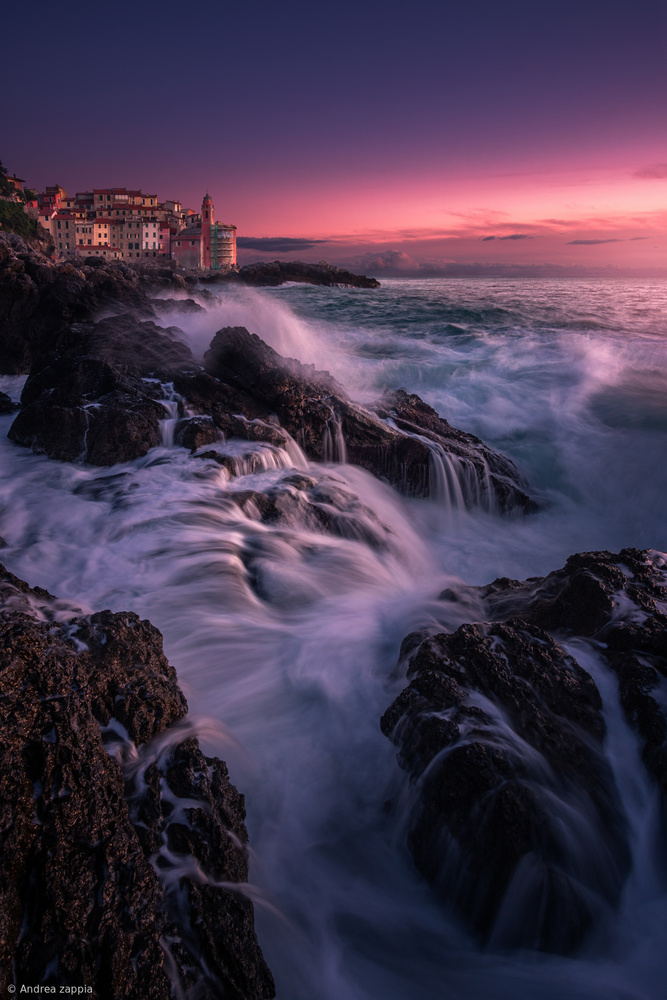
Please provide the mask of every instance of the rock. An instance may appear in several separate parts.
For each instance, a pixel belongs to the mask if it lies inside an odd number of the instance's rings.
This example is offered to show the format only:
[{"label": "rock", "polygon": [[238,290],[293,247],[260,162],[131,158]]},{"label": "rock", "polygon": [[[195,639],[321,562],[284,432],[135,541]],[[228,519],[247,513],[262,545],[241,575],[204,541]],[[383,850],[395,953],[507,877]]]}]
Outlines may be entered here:
[{"label": "rock", "polygon": [[112,362],[136,368],[142,375],[150,375],[159,370],[179,370],[196,367],[194,358],[189,348],[179,336],[184,336],[178,327],[163,328],[148,320],[142,320],[132,314],[122,314],[106,318],[93,325],[79,346],[79,351]]},{"label": "rock", "polygon": [[667,716],[659,693],[667,674],[667,635],[665,557],[627,548],[620,553],[580,553],[554,574],[521,582],[501,578],[484,588],[472,588],[489,614],[486,622],[461,626],[454,634],[409,635],[402,650],[410,682],[382,718],[382,730],[399,746],[399,761],[415,783],[417,805],[409,824],[409,843],[417,866],[447,899],[452,900],[485,941],[566,952],[576,950],[607,907],[617,903],[629,865],[626,822],[602,748],[604,730],[599,693],[591,677],[555,640],[576,636],[594,639],[594,647],[618,676],[621,702],[629,722],[643,739],[643,761],[667,793]]},{"label": "rock", "polygon": [[193,452],[207,445],[219,441],[222,435],[215,425],[211,417],[198,417],[182,418],[176,425],[174,431],[174,443],[186,448]]},{"label": "rock", "polygon": [[[346,459],[385,479],[402,492],[414,496],[432,496],[437,493],[439,470],[446,463],[456,463],[450,475],[461,477],[460,492],[462,501],[472,504],[486,501],[504,510],[517,507],[529,510],[536,506],[525,492],[519,475],[510,461],[487,448],[475,437],[453,429],[416,396],[394,392],[379,409],[381,416],[350,401],[345,391],[330,374],[281,356],[257,337],[241,327],[219,330],[203,360],[206,371],[238,395],[239,402],[250,400],[250,406],[242,411],[266,422],[275,414],[281,424],[304,450],[308,458],[316,460]],[[410,403],[409,414],[426,425],[403,419],[403,427],[391,426],[383,420],[393,412],[389,407],[405,406]],[[468,481],[474,483],[464,496]],[[213,417],[221,427],[220,417]]]},{"label": "rock", "polygon": [[0,372],[7,374],[20,374],[28,372],[33,362],[45,353],[60,349],[71,341],[71,324],[94,321],[102,309],[125,313],[130,309],[149,317],[154,316],[148,292],[156,287],[187,287],[185,280],[168,269],[140,269],[98,258],[86,258],[82,263],[66,261],[55,262],[17,236],[0,233]]},{"label": "rock", "polygon": [[200,280],[204,282],[215,282],[240,283],[259,286],[276,286],[286,282],[297,282],[328,286],[345,286],[361,288],[380,288],[380,282],[376,279],[356,274],[323,261],[318,263],[306,263],[299,261],[284,261],[276,260],[271,262],[259,262],[243,266],[237,272],[233,271],[225,273],[205,272],[200,275]]},{"label": "rock", "polygon": [[[133,614],[104,612],[85,616],[38,588],[33,590],[0,567],[0,668],[2,675],[0,758],[0,986],[6,993],[9,983],[90,986],[100,998],[172,998],[174,977],[204,983],[204,996],[269,999],[275,992],[254,934],[252,904],[232,886],[247,879],[243,799],[230,784],[223,762],[203,757],[195,739],[179,740],[176,731],[165,756],[150,765],[149,781],[136,782],[154,738],[184,716],[187,709],[173,669],[164,656],[159,631]],[[225,887],[184,879],[190,902],[187,908],[175,906],[171,885],[148,860],[165,841],[184,860],[195,859],[210,882],[226,882]],[[129,776],[104,746],[110,722],[124,727],[135,746]],[[180,797],[188,800],[181,814],[162,804],[163,787],[171,804]],[[179,829],[179,814],[188,821]]]},{"label": "rock", "polygon": [[5,415],[14,412],[16,407],[10,396],[3,392],[0,392],[0,415]]},{"label": "rock", "polygon": [[418,783],[420,801],[410,823],[409,843],[416,865],[447,899],[453,901],[484,941],[566,953],[577,949],[604,909],[618,901],[630,863],[626,825],[612,777],[601,748],[605,730],[597,688],[588,674],[543,631],[518,619],[503,624],[462,625],[454,634],[439,634],[422,641],[410,658],[409,685],[383,716],[382,729],[400,748],[399,760]]},{"label": "rock", "polygon": [[659,554],[628,548],[617,554],[606,552],[580,553],[568,559],[565,567],[544,577],[521,582],[499,579],[480,591],[494,617],[517,613],[556,634],[593,637],[601,643],[598,649],[618,676],[621,702],[629,722],[642,738],[644,761],[663,791],[667,794],[667,715],[660,689],[667,675],[667,585],[664,560]]},{"label": "rock", "polygon": [[[196,313],[200,313],[205,311],[204,307],[191,298],[184,299],[164,298],[152,299],[152,305],[157,312],[163,312],[180,313],[184,315],[190,315]],[[207,297],[212,293],[207,291]]]},{"label": "rock", "polygon": [[85,461],[98,465],[109,465],[143,456],[150,448],[160,444],[160,420],[166,417],[165,407],[148,395],[156,386],[148,387],[135,370],[88,356],[74,357],[65,354],[46,357],[26,381],[22,396],[22,408],[7,434],[14,442],[63,461]]},{"label": "rock", "polygon": [[386,548],[391,535],[390,529],[381,523],[373,511],[361,502],[356,496],[327,476],[319,481],[307,476],[290,474],[284,477],[274,486],[262,492],[247,490],[230,492],[229,499],[238,506],[249,516],[270,524],[292,524],[308,530],[328,533],[339,537],[360,541],[375,548]]},{"label": "rock", "polygon": [[196,995],[230,998],[234,1000],[268,1000],[275,995],[274,983],[255,938],[253,904],[234,884],[246,885],[248,877],[247,838],[244,799],[230,782],[224,762],[203,756],[196,739],[190,738],[167,750],[142,776],[142,781],[131,780],[128,787],[134,819],[146,856],[157,855],[162,872],[166,875],[184,859],[194,858],[204,877],[167,878],[164,907],[168,922],[165,935],[179,969],[181,985]]},{"label": "rock", "polygon": [[537,509],[537,503],[527,496],[517,476],[516,467],[508,458],[489,448],[478,438],[471,434],[454,428],[416,394],[409,394],[404,390],[386,391],[384,395],[372,408],[383,420],[389,418],[400,429],[410,434],[417,434],[425,437],[441,448],[459,467],[458,475],[464,489],[469,472],[473,473],[473,481],[480,485],[480,500],[487,494],[503,511],[517,507],[528,511]]}]

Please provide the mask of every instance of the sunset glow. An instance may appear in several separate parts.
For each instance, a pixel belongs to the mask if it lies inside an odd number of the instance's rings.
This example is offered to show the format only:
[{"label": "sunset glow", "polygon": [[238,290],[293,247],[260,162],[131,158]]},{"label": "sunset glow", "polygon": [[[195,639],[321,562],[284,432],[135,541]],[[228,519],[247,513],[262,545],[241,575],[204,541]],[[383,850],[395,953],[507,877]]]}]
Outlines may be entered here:
[{"label": "sunset glow", "polygon": [[[492,270],[512,266],[667,274],[667,143],[664,125],[665,7],[652,2],[536,5],[520,0],[502,6],[477,0],[463,9],[419,3],[405,31],[402,4],[369,2],[361,8],[343,2],[332,17],[300,1],[289,5],[289,17],[267,5],[260,17],[199,2],[187,12],[167,4],[160,17],[122,2],[114,7],[120,24],[125,16],[150,39],[151,52],[173,51],[176,19],[184,51],[203,54],[159,75],[152,58],[138,59],[129,74],[116,67],[113,34],[103,30],[102,17],[74,0],[64,5],[63,17],[89,19],[96,39],[94,55],[83,53],[78,72],[63,64],[42,34],[33,41],[35,59],[21,100],[38,108],[50,80],[58,83],[58,113],[40,117],[39,129],[17,103],[4,112],[2,157],[36,188],[57,182],[72,190],[108,185],[140,186],[196,206],[209,188],[223,220],[238,225],[240,262],[286,255],[348,264],[385,259],[399,273],[474,264]],[[21,52],[11,51],[8,70],[20,73]],[[80,86],[87,73],[93,76],[92,86]],[[207,39],[201,38],[200,23],[208,24]]]}]

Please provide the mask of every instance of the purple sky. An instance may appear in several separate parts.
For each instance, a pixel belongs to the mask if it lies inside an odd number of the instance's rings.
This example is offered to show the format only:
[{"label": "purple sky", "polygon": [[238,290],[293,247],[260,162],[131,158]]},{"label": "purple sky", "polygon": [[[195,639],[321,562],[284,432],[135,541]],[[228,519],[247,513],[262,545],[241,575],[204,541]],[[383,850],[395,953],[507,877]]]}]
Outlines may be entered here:
[{"label": "purple sky", "polygon": [[4,14],[3,75],[5,79],[1,157],[6,166],[39,188],[57,181],[69,190],[116,185],[137,187],[198,206],[206,189],[214,196],[218,218],[238,225],[240,237],[298,240],[297,244],[253,242],[243,250],[244,260],[292,256],[348,263],[387,273],[448,273],[463,268],[473,273],[618,272],[667,273],[667,8],[663,2],[588,1],[425,3],[257,3],[237,7],[208,2],[149,4],[120,2],[107,6],[66,0],[58,6],[39,4],[26,15],[16,4]]}]

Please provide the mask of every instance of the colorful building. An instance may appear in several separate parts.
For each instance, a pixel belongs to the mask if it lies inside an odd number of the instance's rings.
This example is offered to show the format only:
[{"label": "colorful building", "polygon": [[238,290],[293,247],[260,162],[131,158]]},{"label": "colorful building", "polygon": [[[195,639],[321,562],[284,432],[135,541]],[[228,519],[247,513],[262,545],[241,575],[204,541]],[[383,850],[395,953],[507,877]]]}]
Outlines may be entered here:
[{"label": "colorful building", "polygon": [[200,223],[192,224],[177,232],[171,243],[171,256],[182,266],[188,268],[199,268],[217,270],[228,270],[236,266],[237,259],[236,250],[236,227],[215,222],[214,204],[208,192],[203,199]]},{"label": "colorful building", "polygon": [[171,198],[160,204],[157,195],[126,188],[95,189],[70,195],[59,185],[54,185],[38,196],[38,206],[34,210],[40,222],[53,236],[56,257],[79,256],[99,253],[103,256],[124,260],[171,258],[184,267],[196,269],[228,270],[236,267],[236,226],[215,222],[214,204],[208,192],[204,197],[200,214],[184,207],[180,201]]}]

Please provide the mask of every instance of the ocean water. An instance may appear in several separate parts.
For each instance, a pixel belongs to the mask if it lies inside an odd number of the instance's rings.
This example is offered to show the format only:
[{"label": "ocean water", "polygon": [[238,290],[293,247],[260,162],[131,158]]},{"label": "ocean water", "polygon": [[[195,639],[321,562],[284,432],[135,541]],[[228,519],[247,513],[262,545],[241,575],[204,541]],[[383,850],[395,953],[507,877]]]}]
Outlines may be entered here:
[{"label": "ocean water", "polygon": [[[559,1000],[564,997],[658,1000],[667,980],[665,850],[655,789],[639,763],[637,743],[620,714],[614,678],[587,645],[572,651],[598,680],[608,719],[608,753],[631,827],[634,865],[619,911],[571,958],[479,948],[452,912],[438,902],[413,866],[404,841],[411,794],[392,747],[379,730],[379,718],[405,683],[395,664],[401,639],[416,627],[454,628],[485,613],[468,586],[547,573],[576,551],[635,546],[667,551],[667,281],[507,279],[393,279],[374,290],[285,286],[274,289],[220,289],[204,313],[186,317],[163,313],[200,356],[222,325],[244,325],[282,353],[330,370],[356,399],[369,402],[387,387],[416,391],[455,426],[472,432],[513,458],[543,506],[537,515],[505,517],[403,498],[362,470],[342,463],[308,463],[296,445],[285,451],[258,444],[259,469],[230,479],[225,470],[172,445],[173,414],[165,410],[163,445],[139,460],[105,469],[53,462],[10,443],[5,436],[12,418],[0,418],[0,557],[11,571],[84,609],[135,610],[161,628],[205,750],[227,759],[232,778],[246,795],[258,932],[282,1000]],[[294,467],[306,471],[324,487],[351,494],[344,538],[322,533],[300,522],[265,525],[230,501],[234,490],[270,488]],[[457,605],[436,600],[445,586],[461,592]],[[0,388],[19,396],[22,379],[2,378]],[[368,545],[380,522],[383,545]],[[236,442],[222,446],[238,455]]]}]

